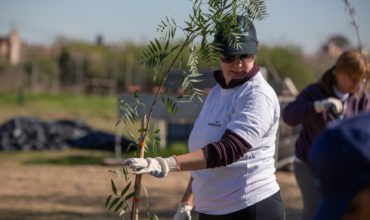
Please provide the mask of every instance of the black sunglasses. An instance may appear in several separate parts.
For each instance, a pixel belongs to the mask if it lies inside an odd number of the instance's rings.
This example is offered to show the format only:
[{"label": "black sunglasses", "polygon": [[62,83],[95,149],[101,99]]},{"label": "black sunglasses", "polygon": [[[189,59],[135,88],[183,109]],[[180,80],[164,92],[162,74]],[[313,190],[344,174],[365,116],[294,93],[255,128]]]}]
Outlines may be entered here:
[{"label": "black sunglasses", "polygon": [[238,58],[243,61],[251,61],[253,60],[255,56],[250,54],[244,54],[242,55],[236,55],[221,57],[221,61],[225,63],[231,63],[233,62]]}]

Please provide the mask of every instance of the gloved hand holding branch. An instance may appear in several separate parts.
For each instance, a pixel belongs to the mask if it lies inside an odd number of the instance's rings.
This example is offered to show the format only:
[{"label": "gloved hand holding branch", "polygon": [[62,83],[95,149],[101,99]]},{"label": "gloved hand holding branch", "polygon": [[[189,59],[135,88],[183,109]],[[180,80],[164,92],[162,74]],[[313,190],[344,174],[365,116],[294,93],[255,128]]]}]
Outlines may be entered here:
[{"label": "gloved hand holding branch", "polygon": [[175,171],[179,171],[180,170],[176,159],[176,156],[170,156],[172,157],[164,158],[160,157],[152,158],[129,158],[124,161],[124,165],[128,166],[132,169],[134,174],[146,174],[146,173],[156,177],[161,178],[167,176],[169,172]]}]

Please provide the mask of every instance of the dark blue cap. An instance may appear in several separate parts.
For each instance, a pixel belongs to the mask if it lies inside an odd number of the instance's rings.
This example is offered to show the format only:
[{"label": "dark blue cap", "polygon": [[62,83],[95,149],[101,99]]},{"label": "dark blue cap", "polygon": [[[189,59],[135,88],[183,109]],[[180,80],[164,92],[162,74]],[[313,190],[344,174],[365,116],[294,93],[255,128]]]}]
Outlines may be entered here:
[{"label": "dark blue cap", "polygon": [[336,220],[341,218],[360,188],[370,183],[370,113],[364,113],[344,120],[334,124],[325,129],[312,146],[309,155],[309,164],[315,177],[315,183],[322,195],[320,203],[316,210],[315,219]]},{"label": "dark blue cap", "polygon": [[224,56],[241,55],[245,54],[256,55],[257,53],[257,44],[258,44],[256,31],[254,26],[252,22],[248,18],[244,16],[237,16],[237,29],[240,33],[240,37],[238,39],[239,47],[235,47],[228,44],[226,38],[223,34],[222,31],[218,31],[215,36],[214,41],[219,48],[221,52]]}]

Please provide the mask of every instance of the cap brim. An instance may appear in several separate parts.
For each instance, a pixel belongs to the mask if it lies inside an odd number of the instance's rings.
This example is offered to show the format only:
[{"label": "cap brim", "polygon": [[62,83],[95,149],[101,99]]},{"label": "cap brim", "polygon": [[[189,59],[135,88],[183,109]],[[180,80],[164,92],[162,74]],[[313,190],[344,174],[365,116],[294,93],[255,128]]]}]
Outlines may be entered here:
[{"label": "cap brim", "polygon": [[329,220],[340,220],[345,212],[351,201],[351,198],[322,198],[318,206],[315,211],[314,220],[324,220],[322,219]]},{"label": "cap brim", "polygon": [[256,55],[257,53],[257,43],[255,42],[248,42],[246,43],[239,43],[240,47],[237,48],[228,46],[224,46],[222,49],[222,53],[224,56],[241,55],[245,54]]}]

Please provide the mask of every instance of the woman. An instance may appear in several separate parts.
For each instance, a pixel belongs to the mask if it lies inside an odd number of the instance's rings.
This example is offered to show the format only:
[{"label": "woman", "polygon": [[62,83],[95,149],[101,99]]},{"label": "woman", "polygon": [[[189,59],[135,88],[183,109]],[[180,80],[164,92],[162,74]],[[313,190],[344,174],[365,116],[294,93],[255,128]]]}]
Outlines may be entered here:
[{"label": "woman", "polygon": [[341,55],[336,62],[335,66],[329,69],[318,82],[310,85],[301,92],[291,104],[290,102],[283,111],[283,120],[288,124],[292,126],[303,125],[300,134],[296,142],[294,168],[295,175],[302,194],[303,202],[303,212],[302,219],[312,219],[312,215],[319,199],[319,194],[314,185],[312,176],[307,164],[307,157],[310,145],[326,126],[328,123],[357,114],[362,111],[370,111],[370,95],[365,91],[366,85],[366,77],[368,73],[368,68],[366,60],[362,54],[354,50],[348,50]]},{"label": "woman", "polygon": [[278,185],[276,181],[274,163],[275,141],[279,120],[280,109],[277,97],[274,91],[265,80],[256,64],[257,44],[256,32],[252,23],[244,17],[240,16],[236,20],[241,32],[239,42],[241,47],[233,47],[227,44],[224,36],[221,32],[215,36],[215,43],[221,48],[220,60],[221,70],[213,73],[218,84],[212,88],[195,123],[189,138],[189,153],[168,158],[129,158],[124,163],[138,173],[147,173],[159,177],[166,176],[169,171],[192,171],[190,180],[174,219],[190,219],[190,211],[194,205],[199,214],[199,220],[216,219],[265,219],[284,219],[285,215]]}]

